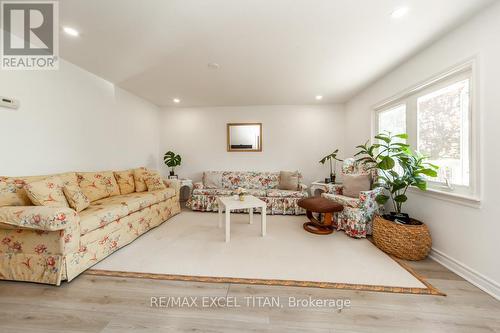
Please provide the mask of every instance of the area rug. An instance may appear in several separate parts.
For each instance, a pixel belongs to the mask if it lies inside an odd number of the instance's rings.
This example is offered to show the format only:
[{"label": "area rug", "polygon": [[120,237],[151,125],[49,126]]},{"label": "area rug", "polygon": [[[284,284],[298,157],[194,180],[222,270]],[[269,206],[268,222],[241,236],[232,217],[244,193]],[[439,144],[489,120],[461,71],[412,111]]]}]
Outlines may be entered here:
[{"label": "area rug", "polygon": [[254,214],[254,224],[248,224],[248,214],[231,214],[231,239],[229,243],[224,242],[224,229],[217,227],[218,215],[214,213],[205,213],[184,211],[165,223],[147,233],[94,266],[85,274],[169,280],[278,285],[376,291],[400,293],[443,295],[405,264],[385,254],[377,248],[367,239],[353,239],[340,232],[325,236],[311,234],[303,230],[302,225],[306,218],[302,216],[267,216],[267,236],[260,237],[260,214]]}]

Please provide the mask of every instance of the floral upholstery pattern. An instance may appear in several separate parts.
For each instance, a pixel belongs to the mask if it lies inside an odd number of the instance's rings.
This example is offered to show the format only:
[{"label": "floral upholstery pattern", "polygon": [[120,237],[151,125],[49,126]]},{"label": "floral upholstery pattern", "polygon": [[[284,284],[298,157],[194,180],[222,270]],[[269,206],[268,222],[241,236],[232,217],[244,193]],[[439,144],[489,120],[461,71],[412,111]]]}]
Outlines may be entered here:
[{"label": "floral upholstery pattern", "polygon": [[107,197],[111,196],[120,195],[119,187],[112,171],[107,171],[103,172],[93,172],[77,173],[77,177],[79,185],[85,195],[91,202]]},{"label": "floral upholstery pattern", "polygon": [[[131,242],[140,235],[157,226],[180,212],[178,189],[178,181],[164,183],[170,187],[164,190],[108,197],[92,202],[91,206],[78,213],[67,207],[29,206],[12,205],[0,207],[0,280],[8,280],[29,281],[59,285],[63,279],[70,281],[82,272],[115,251]],[[34,179],[23,180],[23,186]],[[76,185],[76,174],[73,173],[74,183]],[[47,176],[42,176],[36,180],[47,178]],[[89,232],[95,225],[97,228]],[[10,185],[15,183],[9,180]],[[10,202],[21,203],[14,200]]]},{"label": "floral upholstery pattern", "polygon": [[222,184],[223,188],[232,189],[236,189],[240,187],[247,189],[268,189],[277,188],[279,183],[279,172],[223,172],[222,177]]},{"label": "floral upholstery pattern", "polygon": [[162,180],[160,175],[158,173],[154,172],[149,172],[147,177],[145,178],[144,178],[148,191],[153,191],[164,190],[166,187]]},{"label": "floral upholstery pattern", "polygon": [[63,207],[69,207],[68,202],[63,192],[63,181],[58,177],[51,177],[38,181],[32,182],[24,186],[26,192],[29,198],[34,205],[40,206]]},{"label": "floral upholstery pattern", "polygon": [[124,195],[127,194],[135,192],[134,171],[131,169],[127,170],[121,171],[115,171],[114,174],[116,180],[118,184],[120,190],[120,194]]},{"label": "floral upholstery pattern", "polygon": [[92,203],[89,207],[80,213],[80,231],[81,235],[86,234],[94,230],[102,227],[120,218],[128,215],[128,207],[124,204],[96,204]]},{"label": "floral upholstery pattern", "polygon": [[9,227],[33,229],[48,231],[54,231],[64,229],[68,224],[77,223],[78,218],[76,212],[69,208],[65,207],[33,206],[8,206],[0,208],[0,228]]},{"label": "floral upholstery pattern", "polygon": [[74,209],[75,211],[79,212],[86,208],[90,205],[90,201],[83,193],[81,189],[78,185],[67,185],[63,187],[63,192],[68,202],[70,207]]},{"label": "floral upholstery pattern", "polygon": [[142,192],[147,191],[147,186],[145,180],[145,179],[148,175],[148,170],[144,167],[140,167],[133,170],[134,174],[135,191],[138,192]]},{"label": "floral upholstery pattern", "polygon": [[266,192],[267,197],[288,197],[303,198],[308,196],[307,192],[305,191],[297,191],[285,190],[275,189],[274,189],[267,190],[267,194]]},{"label": "floral upholstery pattern", "polygon": [[[359,198],[353,198],[342,195],[342,185],[334,184],[328,188],[328,193],[322,193],[323,197],[341,204],[344,206],[344,210],[335,214],[335,219],[338,230],[344,230],[347,235],[357,238],[363,238],[372,233],[372,221],[375,214],[379,212],[380,208],[375,199],[377,195],[381,193],[381,188],[376,188],[372,190],[359,192]],[[356,162],[352,157],[344,161],[342,168],[343,174],[372,174],[372,177],[376,171],[365,164]]]},{"label": "floral upholstery pattern", "polygon": [[7,206],[22,206],[33,205],[27,194],[24,188],[26,184],[44,179],[50,177],[59,177],[65,185],[70,184],[77,184],[76,172],[65,173],[45,176],[12,177],[4,177],[0,176],[0,207]]},{"label": "floral upholstery pattern", "polygon": [[218,211],[217,197],[234,195],[237,188],[241,187],[245,189],[249,195],[253,195],[266,202],[268,214],[297,215],[305,214],[305,211],[297,205],[297,201],[301,198],[308,196],[307,185],[300,183],[302,177],[299,172],[299,191],[278,190],[279,180],[279,172],[269,172],[215,171],[208,171],[204,174],[210,173],[212,176],[220,174],[222,178],[222,188],[207,188],[203,182],[196,182],[193,186],[193,190],[191,198],[187,201],[186,206],[193,210],[202,211]]}]

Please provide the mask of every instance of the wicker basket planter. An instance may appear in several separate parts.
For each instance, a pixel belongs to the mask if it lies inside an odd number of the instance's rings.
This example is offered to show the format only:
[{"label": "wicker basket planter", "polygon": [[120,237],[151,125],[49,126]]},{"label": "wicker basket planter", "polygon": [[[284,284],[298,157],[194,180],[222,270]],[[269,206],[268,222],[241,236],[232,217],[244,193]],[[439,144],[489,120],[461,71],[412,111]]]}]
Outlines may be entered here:
[{"label": "wicker basket planter", "polygon": [[372,233],[374,242],[377,247],[387,253],[406,260],[422,260],[426,258],[432,246],[432,242],[429,230],[425,224],[417,225],[406,225],[395,223],[385,219],[380,216],[375,216],[373,223],[373,229]]}]

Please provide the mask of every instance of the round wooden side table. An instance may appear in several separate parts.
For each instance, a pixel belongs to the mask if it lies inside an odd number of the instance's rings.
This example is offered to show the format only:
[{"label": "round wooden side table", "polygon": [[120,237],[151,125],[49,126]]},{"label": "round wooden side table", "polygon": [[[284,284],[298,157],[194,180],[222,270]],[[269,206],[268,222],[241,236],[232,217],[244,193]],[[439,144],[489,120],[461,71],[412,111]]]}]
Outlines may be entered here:
[{"label": "round wooden side table", "polygon": [[[341,204],[337,203],[325,198],[321,197],[311,197],[309,198],[302,199],[297,202],[298,206],[306,209],[306,215],[310,221],[303,224],[303,228],[307,231],[315,234],[324,235],[331,234],[334,230],[335,222],[334,224],[333,215],[335,212],[339,212],[343,210],[343,206]],[[324,214],[323,222],[317,219],[313,216],[313,212],[316,213],[320,213]]]}]

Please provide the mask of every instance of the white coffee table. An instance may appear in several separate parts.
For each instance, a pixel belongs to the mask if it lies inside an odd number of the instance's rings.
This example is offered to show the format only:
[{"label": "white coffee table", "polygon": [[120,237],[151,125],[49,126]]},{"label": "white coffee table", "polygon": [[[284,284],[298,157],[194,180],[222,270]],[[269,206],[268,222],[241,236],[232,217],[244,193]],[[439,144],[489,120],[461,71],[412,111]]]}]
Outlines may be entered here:
[{"label": "white coffee table", "polygon": [[219,228],[223,227],[222,226],[222,222],[223,216],[222,212],[225,211],[225,241],[228,242],[230,241],[230,210],[249,209],[249,224],[253,224],[253,210],[256,208],[261,208],[261,235],[264,236],[266,235],[266,208],[267,206],[265,202],[255,197],[250,195],[246,195],[244,201],[240,201],[239,199],[235,199],[233,196],[229,197],[217,197],[218,204],[219,222]]}]

